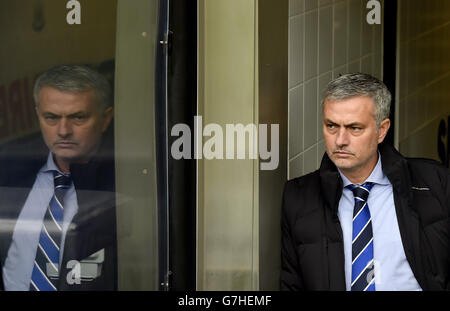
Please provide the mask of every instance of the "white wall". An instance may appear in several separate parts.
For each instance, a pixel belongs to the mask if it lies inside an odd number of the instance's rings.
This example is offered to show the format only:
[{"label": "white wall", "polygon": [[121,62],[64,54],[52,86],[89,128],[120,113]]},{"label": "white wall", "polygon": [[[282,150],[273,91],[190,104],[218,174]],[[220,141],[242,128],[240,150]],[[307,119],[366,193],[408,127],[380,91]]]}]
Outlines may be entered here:
[{"label": "white wall", "polygon": [[369,11],[366,7],[367,1],[363,0],[289,0],[289,102],[288,175],[290,179],[317,170],[325,150],[322,131],[322,118],[320,104],[320,93],[329,81],[340,74],[350,72],[365,72],[381,78],[382,74],[383,47],[382,42],[382,25],[369,25],[366,21],[366,16]]}]

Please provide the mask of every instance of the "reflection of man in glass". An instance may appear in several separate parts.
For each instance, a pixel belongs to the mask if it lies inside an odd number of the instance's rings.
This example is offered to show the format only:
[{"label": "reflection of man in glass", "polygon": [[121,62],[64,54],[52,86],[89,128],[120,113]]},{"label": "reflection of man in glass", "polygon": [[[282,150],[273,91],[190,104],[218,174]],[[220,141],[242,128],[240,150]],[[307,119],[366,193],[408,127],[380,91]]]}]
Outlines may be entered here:
[{"label": "reflection of man in glass", "polygon": [[0,160],[0,199],[3,226],[0,249],[4,288],[8,290],[114,290],[117,286],[113,141],[110,127],[113,111],[110,86],[103,76],[87,67],[79,66],[58,66],[44,73],[36,80],[34,98],[44,144],[41,139],[33,139],[6,147]]}]

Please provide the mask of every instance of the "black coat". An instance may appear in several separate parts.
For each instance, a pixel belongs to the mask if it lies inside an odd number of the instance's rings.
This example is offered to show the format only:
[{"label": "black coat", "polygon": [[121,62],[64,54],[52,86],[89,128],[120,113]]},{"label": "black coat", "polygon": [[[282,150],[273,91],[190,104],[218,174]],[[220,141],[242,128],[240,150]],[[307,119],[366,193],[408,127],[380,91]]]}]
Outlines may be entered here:
[{"label": "black coat", "polygon": [[[71,165],[70,169],[77,196],[78,210],[72,221],[66,234],[64,252],[61,267],[58,290],[117,290],[117,257],[115,195],[115,177],[112,133],[108,132],[104,139],[99,151],[88,163]],[[9,144],[2,150],[0,157],[0,228],[0,263],[3,268],[12,239],[15,224],[36,178],[37,173],[46,162],[48,155],[48,150],[39,134],[19,143]],[[67,269],[67,263],[72,260],[76,260],[80,262],[99,250],[104,250],[104,260],[101,271],[101,275],[92,281],[82,280],[80,284],[67,282],[67,275],[72,269]]]},{"label": "black coat", "polygon": [[[344,252],[342,231],[337,212],[343,187],[342,180],[336,167],[325,153],[320,169],[307,175],[286,182],[283,196],[282,217],[282,257],[281,290],[345,290]],[[392,184],[396,212],[402,241],[406,256],[416,279],[423,290],[450,290],[449,270],[450,264],[450,179],[449,170],[435,161],[422,159],[406,159],[389,145],[381,144],[379,148],[383,170]]]}]

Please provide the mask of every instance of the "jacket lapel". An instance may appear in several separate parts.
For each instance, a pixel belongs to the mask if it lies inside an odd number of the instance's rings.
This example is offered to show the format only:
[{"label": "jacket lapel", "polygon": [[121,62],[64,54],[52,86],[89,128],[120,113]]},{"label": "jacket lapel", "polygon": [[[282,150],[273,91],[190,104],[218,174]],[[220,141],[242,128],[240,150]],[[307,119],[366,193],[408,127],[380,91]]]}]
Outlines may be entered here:
[{"label": "jacket lapel", "polygon": [[[113,256],[111,253],[105,254],[105,260],[111,261],[116,259],[110,257],[115,256],[116,234],[115,191],[114,159],[111,153],[112,148],[101,148],[98,154],[87,163],[83,164],[72,164],[70,170],[76,191],[78,207],[78,212],[74,217],[68,230],[66,236],[64,253],[62,263],[62,272],[67,273],[67,263],[72,260],[82,261],[98,251],[106,248],[113,249]],[[60,286],[65,286],[64,280],[60,279]]]},{"label": "jacket lapel", "polygon": [[[345,281],[345,264],[343,240],[343,235],[338,216],[338,211],[339,201],[342,194],[342,180],[334,164],[325,152],[319,171],[320,179],[320,188],[321,196],[324,200],[325,205],[324,216],[325,223],[323,237],[323,241],[325,250],[324,271],[327,271],[327,278],[324,289],[329,290],[345,290],[346,286]],[[330,245],[329,240],[336,241]],[[330,264],[332,263],[343,263],[341,264]]]},{"label": "jacket lapel", "polygon": [[390,181],[393,187],[394,202],[396,211],[400,234],[406,257],[416,279],[422,288],[426,288],[426,280],[423,268],[424,266],[422,262],[420,239],[420,225],[417,212],[412,207],[412,203],[411,180],[407,161],[399,152],[389,145],[382,143],[379,147],[382,163],[383,170]]},{"label": "jacket lapel", "polygon": [[325,153],[322,160],[319,172],[320,176],[321,184],[321,193],[326,203],[327,207],[331,209],[333,217],[337,217],[338,207],[339,201],[342,194],[342,181],[336,167],[333,162],[329,159],[328,155]]}]

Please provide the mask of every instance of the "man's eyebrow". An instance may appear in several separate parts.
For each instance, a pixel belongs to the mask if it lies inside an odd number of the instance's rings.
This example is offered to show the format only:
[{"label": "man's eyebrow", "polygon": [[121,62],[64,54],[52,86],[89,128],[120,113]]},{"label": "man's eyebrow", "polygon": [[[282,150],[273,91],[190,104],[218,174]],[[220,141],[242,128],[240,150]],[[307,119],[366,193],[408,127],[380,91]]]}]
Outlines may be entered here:
[{"label": "man's eyebrow", "polygon": [[[88,113],[81,111],[77,111],[79,112],[72,113],[69,115],[67,115],[68,118],[80,116],[86,116],[87,114]],[[53,113],[54,112],[44,111],[43,110],[42,115],[47,116],[62,117],[61,115]]]},{"label": "man's eyebrow", "polygon": [[78,112],[73,113],[67,116],[68,117],[73,117],[82,115],[83,116],[87,115],[87,113],[82,111],[78,111]]},{"label": "man's eyebrow", "polygon": [[343,126],[348,127],[355,127],[353,126],[362,127],[363,125],[363,124],[358,122],[353,122],[349,124],[346,124]]},{"label": "man's eyebrow", "polygon": [[[351,122],[353,123],[345,124],[344,123],[344,127],[351,127],[356,126],[360,127],[365,126],[361,123],[357,122]],[[339,124],[329,119],[325,119],[324,121],[328,124],[339,125]]]},{"label": "man's eyebrow", "polygon": [[59,115],[51,112],[45,111],[44,111],[43,110],[42,115],[51,116],[61,116]]}]

